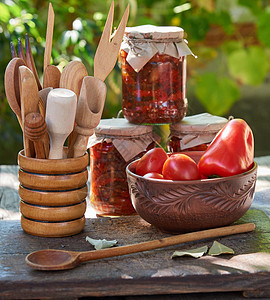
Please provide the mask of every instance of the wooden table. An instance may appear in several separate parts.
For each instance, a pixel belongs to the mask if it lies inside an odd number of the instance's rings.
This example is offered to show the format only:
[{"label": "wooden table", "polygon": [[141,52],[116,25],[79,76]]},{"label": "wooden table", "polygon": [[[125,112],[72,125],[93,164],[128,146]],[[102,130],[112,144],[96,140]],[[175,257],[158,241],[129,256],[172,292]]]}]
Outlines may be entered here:
[{"label": "wooden table", "polygon": [[[234,249],[235,254],[212,257],[207,255],[198,259],[187,257],[171,259],[171,255],[175,250],[196,248],[205,245],[211,246],[214,240],[206,240],[169,247],[162,249],[84,263],[73,270],[59,271],[39,271],[31,269],[24,261],[26,255],[33,251],[46,248],[50,248],[85,251],[94,249],[85,239],[87,235],[95,239],[116,239],[119,245],[125,245],[169,236],[148,224],[138,216],[116,218],[112,219],[108,218],[87,219],[84,231],[76,236],[63,238],[43,238],[31,236],[22,231],[19,220],[0,221],[0,299],[13,298],[19,299],[48,298],[66,298],[116,296],[126,296],[133,295],[132,300],[137,295],[160,295],[152,297],[159,300],[162,295],[171,295],[164,299],[174,299],[172,295],[181,294],[184,298],[178,295],[176,299],[197,299],[200,294],[200,299],[241,299],[243,292],[246,297],[270,297],[270,221],[263,211],[251,208],[239,222],[255,222],[256,230],[250,233],[236,235],[215,239],[223,244]],[[191,293],[201,293],[197,294],[191,294],[191,298],[185,298]]]}]

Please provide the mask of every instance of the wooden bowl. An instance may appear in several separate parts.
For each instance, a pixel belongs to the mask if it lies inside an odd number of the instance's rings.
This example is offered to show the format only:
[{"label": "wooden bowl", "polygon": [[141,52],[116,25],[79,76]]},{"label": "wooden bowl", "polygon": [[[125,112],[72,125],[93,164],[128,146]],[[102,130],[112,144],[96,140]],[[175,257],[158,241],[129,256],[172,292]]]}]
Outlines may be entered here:
[{"label": "wooden bowl", "polygon": [[21,226],[27,233],[38,236],[51,237],[69,236],[80,232],[83,228],[85,222],[84,215],[86,208],[86,203],[85,199],[88,193],[87,183],[88,177],[88,172],[87,168],[89,160],[88,153],[78,158],[64,159],[38,159],[25,157],[23,150],[18,153],[18,161],[20,168],[18,174],[20,185],[19,187],[21,219]]},{"label": "wooden bowl", "polygon": [[78,219],[70,221],[62,222],[52,222],[36,221],[28,219],[22,216],[21,217],[21,225],[24,231],[29,234],[36,236],[45,237],[61,237],[74,235],[79,233],[83,230],[85,223],[85,218],[84,216]]},{"label": "wooden bowl", "polygon": [[21,200],[20,203],[20,211],[23,216],[32,220],[53,222],[66,221],[74,220],[83,217],[86,210],[86,200],[80,203],[72,205],[62,206],[57,207],[53,206],[40,206],[29,204]]},{"label": "wooden bowl", "polygon": [[88,170],[86,169],[82,171],[77,173],[63,174],[36,174],[24,171],[21,169],[19,169],[19,181],[22,186],[28,188],[37,190],[48,191],[53,191],[70,190],[79,188],[84,187],[88,179]]},{"label": "wooden bowl", "polygon": [[143,219],[164,231],[178,233],[205,229],[229,225],[243,216],[249,208],[252,202],[254,194],[257,174],[257,165],[255,161],[252,169],[242,174],[227,177],[188,181],[177,181],[157,179],[147,179],[134,173],[134,167],[137,161],[134,161],[127,166],[127,177],[132,204],[137,212]]},{"label": "wooden bowl", "polygon": [[88,194],[88,189],[87,184],[80,188],[74,190],[62,191],[43,191],[30,189],[23,187],[21,184],[19,187],[19,195],[21,199],[30,204],[49,206],[59,206],[70,205],[82,202],[86,198]]},{"label": "wooden bowl", "polygon": [[18,155],[18,164],[22,170],[33,173],[42,174],[65,174],[81,172],[82,170],[86,169],[89,163],[89,156],[87,152],[82,156],[77,158],[61,159],[39,159],[26,157],[24,154],[24,150],[21,150]]}]

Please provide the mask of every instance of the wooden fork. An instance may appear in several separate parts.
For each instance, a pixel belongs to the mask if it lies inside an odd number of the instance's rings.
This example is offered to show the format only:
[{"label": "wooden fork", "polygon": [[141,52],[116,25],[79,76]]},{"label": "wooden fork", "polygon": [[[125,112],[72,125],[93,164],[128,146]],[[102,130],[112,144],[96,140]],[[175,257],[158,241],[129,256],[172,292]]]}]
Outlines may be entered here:
[{"label": "wooden fork", "polygon": [[121,44],[125,30],[128,18],[129,12],[129,4],[127,7],[120,22],[119,26],[115,33],[113,38],[111,40],[111,34],[113,21],[114,7],[114,0],[112,3],[108,15],[102,35],[98,45],[94,59],[94,77],[104,81],[110,72],[111,72],[115,65]]},{"label": "wooden fork", "polygon": [[[42,88],[39,79],[38,75],[34,61],[31,49],[31,45],[30,43],[28,34],[26,34],[25,37],[25,51],[24,53],[24,48],[20,38],[18,40],[18,54],[21,59],[23,59],[28,68],[33,72],[35,79],[37,83],[38,89],[41,90]],[[15,47],[13,43],[13,42],[10,43],[12,58],[17,57],[17,55]]]}]

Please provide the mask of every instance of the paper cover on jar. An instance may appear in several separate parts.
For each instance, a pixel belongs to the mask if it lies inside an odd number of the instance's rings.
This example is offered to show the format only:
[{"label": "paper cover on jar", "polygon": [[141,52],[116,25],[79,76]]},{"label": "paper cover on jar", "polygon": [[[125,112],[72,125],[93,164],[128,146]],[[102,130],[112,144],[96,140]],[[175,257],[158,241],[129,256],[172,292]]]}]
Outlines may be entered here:
[{"label": "paper cover on jar", "polygon": [[218,132],[220,130],[225,126],[228,121],[226,118],[212,115],[208,113],[204,113],[186,117],[180,122],[170,125],[171,136],[179,137],[180,141],[180,146],[182,151],[183,150],[197,146],[202,144],[206,144],[211,142]]},{"label": "paper cover on jar", "polygon": [[183,56],[190,55],[194,55],[187,45],[187,43],[184,39],[184,33],[183,29],[179,27],[169,26],[165,26],[141,25],[143,26],[131,27],[127,27],[125,33],[123,41],[121,47],[121,49],[128,53],[126,60],[136,72],[139,72],[148,61],[157,53],[162,54],[166,54],[179,59]]},{"label": "paper cover on jar", "polygon": [[112,142],[114,146],[118,151],[124,159],[125,161],[129,161],[142,152],[153,142],[156,141],[155,135],[152,131],[152,126],[148,125],[136,125],[129,122],[123,118],[117,118],[113,119],[104,119],[100,121],[100,123],[95,130],[95,134],[90,137],[88,143],[88,148],[93,146],[104,141],[108,142]]}]

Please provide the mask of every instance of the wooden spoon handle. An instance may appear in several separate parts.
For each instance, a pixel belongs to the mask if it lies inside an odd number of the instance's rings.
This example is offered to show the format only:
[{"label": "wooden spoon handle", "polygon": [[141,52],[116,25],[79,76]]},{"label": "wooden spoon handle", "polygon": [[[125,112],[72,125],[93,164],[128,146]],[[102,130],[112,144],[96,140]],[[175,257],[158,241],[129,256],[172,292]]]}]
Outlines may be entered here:
[{"label": "wooden spoon handle", "polygon": [[25,133],[25,137],[32,141],[34,144],[35,151],[36,155],[36,158],[41,159],[45,159],[46,155],[43,141],[43,137],[46,135],[47,131],[46,124],[43,117],[40,113],[37,113],[33,112],[35,113],[30,113],[26,115],[24,127]]},{"label": "wooden spoon handle", "polygon": [[157,240],[139,243],[137,244],[118,247],[99,250],[90,251],[81,253],[78,258],[79,258],[80,262],[98,259],[124,255],[134,253],[156,249],[166,247],[183,243],[205,239],[209,238],[218,237],[241,233],[252,231],[256,228],[254,223],[247,223],[245,224],[235,225],[206,230],[195,232],[183,234]]}]

